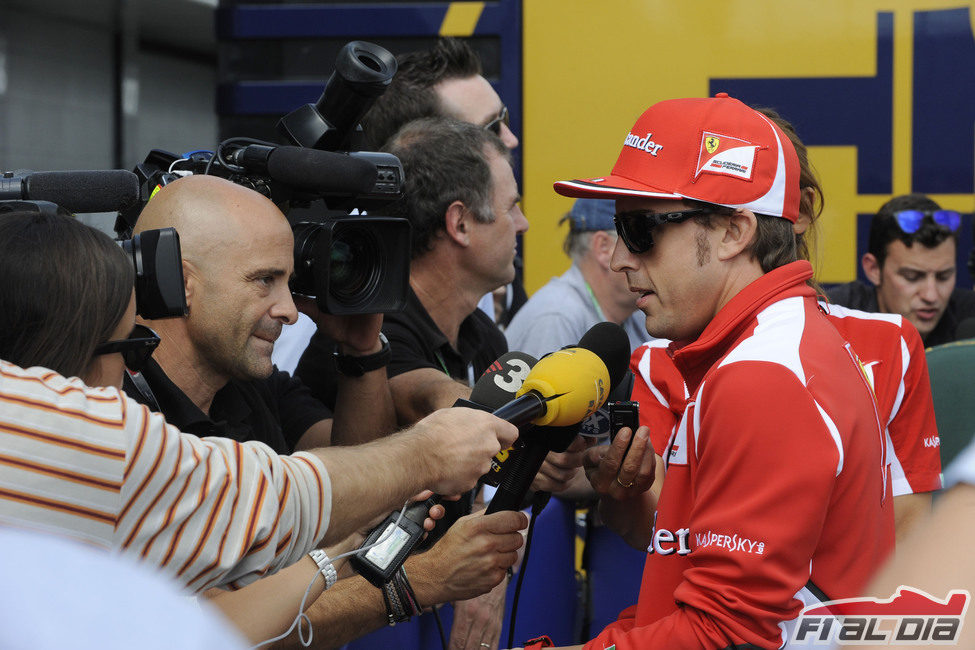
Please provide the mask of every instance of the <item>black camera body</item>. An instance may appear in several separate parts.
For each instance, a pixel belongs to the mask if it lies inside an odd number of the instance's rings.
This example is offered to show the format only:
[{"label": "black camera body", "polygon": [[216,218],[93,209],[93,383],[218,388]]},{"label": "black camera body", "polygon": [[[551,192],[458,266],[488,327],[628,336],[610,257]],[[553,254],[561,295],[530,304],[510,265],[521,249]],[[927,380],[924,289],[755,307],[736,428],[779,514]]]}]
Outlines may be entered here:
[{"label": "black camera body", "polygon": [[285,213],[291,223],[295,239],[293,292],[315,299],[320,310],[333,314],[363,314],[403,310],[408,293],[411,234],[408,220],[378,216],[374,212],[401,198],[404,178],[401,162],[394,156],[384,152],[352,151],[361,133],[360,119],[387,87],[396,71],[396,60],[385,48],[358,41],[347,44],[339,53],[335,69],[317,103],[303,106],[280,119],[277,129],[296,146],[283,146],[246,138],[231,138],[220,143],[214,152],[196,151],[181,156],[154,149],[134,171],[140,182],[140,201],[136,206],[120,212],[115,227],[120,236],[130,233],[143,207],[157,189],[187,174],[215,174],[267,196]]},{"label": "black camera body", "polygon": [[159,319],[185,316],[189,311],[186,303],[179,236],[174,227],[144,231],[128,239],[123,239],[118,242],[132,261],[135,271],[136,313],[145,319]]},{"label": "black camera body", "polygon": [[[174,228],[147,230],[129,239],[121,239],[117,242],[131,261],[135,272],[136,313],[146,319],[182,317],[188,312],[185,296],[179,236]],[[45,200],[0,200],[0,212],[24,211],[50,215],[73,216],[72,211],[63,205]],[[96,186],[90,189],[85,201],[93,202],[101,208],[116,209],[123,206],[118,201],[120,194],[116,183],[109,182],[103,187]],[[73,172],[40,172],[37,176],[56,175],[57,180],[66,182],[64,186],[52,186],[55,190],[72,192]],[[105,172],[82,172],[84,181],[98,180],[100,174],[116,181],[120,174],[132,174],[122,170],[110,170]]]}]

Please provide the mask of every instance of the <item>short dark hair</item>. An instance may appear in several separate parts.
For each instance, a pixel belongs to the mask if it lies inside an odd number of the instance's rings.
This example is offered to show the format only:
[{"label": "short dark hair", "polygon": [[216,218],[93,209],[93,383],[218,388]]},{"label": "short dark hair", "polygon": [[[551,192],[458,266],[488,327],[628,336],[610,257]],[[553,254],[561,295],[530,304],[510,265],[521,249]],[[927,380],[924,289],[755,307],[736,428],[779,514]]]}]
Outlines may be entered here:
[{"label": "short dark hair", "polygon": [[493,190],[488,154],[492,151],[510,163],[510,153],[498,136],[480,126],[445,118],[425,118],[408,123],[390,140],[385,149],[399,158],[405,170],[404,197],[387,208],[389,214],[409,219],[412,226],[412,258],[416,258],[431,250],[434,236],[445,227],[445,212],[454,201],[461,201],[480,222],[492,222],[494,218],[491,202]]},{"label": "short dark hair", "polygon": [[0,276],[4,285],[0,295],[0,358],[23,367],[42,366],[66,376],[82,376],[92,361],[96,346],[109,340],[129,305],[134,285],[134,268],[124,252],[109,236],[68,216],[21,211],[0,214]]},{"label": "short dark hair", "polygon": [[368,149],[378,149],[404,125],[413,120],[428,117],[448,117],[434,88],[441,81],[458,78],[463,79],[479,75],[482,71],[480,59],[466,41],[448,37],[439,39],[433,49],[411,52],[397,57],[398,70],[386,91],[377,100],[361,121]]},{"label": "short dark hair", "polygon": [[915,233],[907,234],[901,229],[894,215],[899,211],[908,210],[935,211],[942,209],[935,201],[922,194],[910,194],[895,197],[886,202],[871,220],[868,244],[868,250],[877,260],[879,266],[883,267],[887,254],[888,245],[893,241],[900,240],[908,249],[916,242],[928,248],[935,248],[949,238],[953,239],[957,246],[957,233],[925,217],[920,228]]}]

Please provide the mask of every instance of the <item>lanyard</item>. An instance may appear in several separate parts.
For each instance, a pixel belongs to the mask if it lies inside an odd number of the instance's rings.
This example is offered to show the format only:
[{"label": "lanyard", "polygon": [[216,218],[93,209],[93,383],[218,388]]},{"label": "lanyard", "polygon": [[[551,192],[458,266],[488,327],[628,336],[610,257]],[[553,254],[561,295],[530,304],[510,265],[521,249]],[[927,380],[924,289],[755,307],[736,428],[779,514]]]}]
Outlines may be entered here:
[{"label": "lanyard", "polygon": [[585,287],[589,295],[594,308],[600,321],[605,321],[606,319],[600,307],[588,282],[584,281]]},{"label": "lanyard", "polygon": [[[468,375],[468,383],[469,387],[473,387],[475,383],[474,374],[473,363],[469,363],[467,367]],[[445,374],[449,377],[451,376],[439,351],[435,351],[435,355],[439,363]]]}]

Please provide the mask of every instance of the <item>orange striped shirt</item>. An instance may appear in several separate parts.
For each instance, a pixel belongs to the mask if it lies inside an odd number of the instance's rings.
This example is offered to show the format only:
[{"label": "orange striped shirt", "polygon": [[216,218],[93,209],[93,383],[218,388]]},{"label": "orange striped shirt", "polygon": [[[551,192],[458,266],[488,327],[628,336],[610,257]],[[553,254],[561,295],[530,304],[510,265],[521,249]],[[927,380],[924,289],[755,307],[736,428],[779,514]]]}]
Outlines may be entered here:
[{"label": "orange striped shirt", "polygon": [[0,523],[58,534],[131,555],[156,566],[196,591],[233,582],[240,586],[297,561],[317,544],[327,528],[331,506],[330,481],[323,465],[314,455],[301,452],[281,457],[264,444],[186,435],[114,388],[89,388],[76,378],[66,379],[44,368],[23,369],[0,360]]}]

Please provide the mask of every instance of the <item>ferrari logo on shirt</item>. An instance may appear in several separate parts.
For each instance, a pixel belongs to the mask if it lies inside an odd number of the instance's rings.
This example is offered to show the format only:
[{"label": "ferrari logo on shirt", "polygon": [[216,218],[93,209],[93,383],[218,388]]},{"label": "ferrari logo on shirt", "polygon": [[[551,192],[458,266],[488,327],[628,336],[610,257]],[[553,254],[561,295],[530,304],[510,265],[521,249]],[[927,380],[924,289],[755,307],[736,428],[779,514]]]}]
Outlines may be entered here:
[{"label": "ferrari logo on shirt", "polygon": [[709,154],[713,154],[718,148],[720,141],[718,137],[712,136],[708,136],[705,141],[705,145],[706,149]]}]

